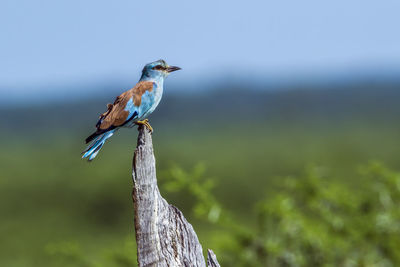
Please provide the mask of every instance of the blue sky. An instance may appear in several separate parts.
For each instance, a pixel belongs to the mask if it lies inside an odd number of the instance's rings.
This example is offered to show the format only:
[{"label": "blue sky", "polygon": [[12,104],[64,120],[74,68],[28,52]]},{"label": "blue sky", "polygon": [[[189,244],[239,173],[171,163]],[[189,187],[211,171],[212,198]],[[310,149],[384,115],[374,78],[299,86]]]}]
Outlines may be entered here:
[{"label": "blue sky", "polygon": [[118,1],[90,0],[1,0],[0,5],[0,94],[8,95],[10,88],[19,88],[20,94],[41,93],[41,88],[49,84],[56,85],[70,83],[102,81],[108,79],[131,79],[133,84],[137,79],[143,64],[161,58],[172,64],[180,66],[184,69],[176,78],[186,82],[217,77],[224,74],[247,75],[260,77],[267,72],[270,76],[303,73],[324,72],[362,68],[379,69],[383,67],[400,66],[400,1],[396,0],[340,0],[330,1],[312,0],[238,1],[226,0],[178,1],[174,0],[162,1],[149,0],[145,1],[122,0]]}]

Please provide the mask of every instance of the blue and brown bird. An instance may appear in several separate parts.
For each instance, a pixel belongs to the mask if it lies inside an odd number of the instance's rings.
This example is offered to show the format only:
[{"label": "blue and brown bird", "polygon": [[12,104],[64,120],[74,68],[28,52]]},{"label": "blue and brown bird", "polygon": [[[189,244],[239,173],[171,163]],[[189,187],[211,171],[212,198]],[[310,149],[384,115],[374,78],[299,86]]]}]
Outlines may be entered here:
[{"label": "blue and brown bird", "polygon": [[96,126],[97,130],[86,139],[86,143],[92,142],[83,153],[82,158],[86,158],[90,161],[94,159],[108,138],[110,138],[120,127],[132,127],[141,124],[146,126],[148,130],[152,132],[153,130],[147,118],[155,109],[159,103],[162,97],[164,79],[172,72],[181,69],[175,66],[170,66],[163,60],[159,60],[148,64],[143,68],[141,77],[138,83],[131,89],[123,93],[115,99],[114,104],[107,104],[107,111],[101,114]]}]

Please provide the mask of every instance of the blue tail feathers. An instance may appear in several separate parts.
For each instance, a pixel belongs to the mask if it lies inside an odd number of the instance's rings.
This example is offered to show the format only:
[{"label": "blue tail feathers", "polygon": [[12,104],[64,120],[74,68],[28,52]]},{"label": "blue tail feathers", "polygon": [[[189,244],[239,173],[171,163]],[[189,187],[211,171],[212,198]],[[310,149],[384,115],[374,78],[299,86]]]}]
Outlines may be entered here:
[{"label": "blue tail feathers", "polygon": [[111,130],[109,131],[104,133],[95,138],[92,142],[86,149],[83,153],[82,159],[83,158],[88,158],[88,161],[92,161],[97,155],[100,150],[108,138],[109,138],[114,134],[115,130]]}]

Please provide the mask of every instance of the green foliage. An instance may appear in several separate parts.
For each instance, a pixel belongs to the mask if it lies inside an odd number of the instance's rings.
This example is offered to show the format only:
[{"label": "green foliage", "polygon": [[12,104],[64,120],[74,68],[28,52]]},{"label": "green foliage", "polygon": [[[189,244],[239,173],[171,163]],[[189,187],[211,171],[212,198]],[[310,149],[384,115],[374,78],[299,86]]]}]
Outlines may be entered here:
[{"label": "green foliage", "polygon": [[[309,167],[304,176],[296,178],[290,177],[282,180],[280,188],[272,195],[258,202],[254,209],[254,216],[257,220],[256,228],[241,224],[215,200],[211,193],[212,185],[208,179],[200,179],[199,175],[204,171],[204,167],[198,166],[188,173],[176,167],[172,169],[165,186],[169,191],[188,190],[195,198],[194,211],[197,216],[221,227],[221,232],[217,238],[217,254],[225,266],[398,266],[400,262],[400,209],[400,174],[390,171],[375,162],[360,170],[360,185],[353,188],[345,183],[326,177],[322,169],[315,167]],[[208,215],[213,213],[217,206],[219,215],[217,219]]]},{"label": "green foliage", "polygon": [[176,192],[186,190],[195,197],[196,201],[193,209],[197,217],[206,218],[211,222],[216,223],[220,218],[221,208],[219,203],[215,199],[210,190],[214,187],[214,180],[210,178],[202,178],[205,172],[205,168],[204,164],[197,164],[190,173],[177,166],[172,167],[166,174],[167,180],[164,182],[163,187],[167,192]]}]

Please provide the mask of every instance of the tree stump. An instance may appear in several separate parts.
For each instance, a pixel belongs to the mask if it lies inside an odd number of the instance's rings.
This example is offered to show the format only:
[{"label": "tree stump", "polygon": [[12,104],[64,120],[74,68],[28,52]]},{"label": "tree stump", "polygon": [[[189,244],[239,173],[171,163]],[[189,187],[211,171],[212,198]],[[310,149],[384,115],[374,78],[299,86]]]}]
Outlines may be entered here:
[{"label": "tree stump", "polygon": [[[137,146],[134,154],[133,163],[133,193],[134,211],[135,215],[134,219],[137,245],[137,255],[139,267],[156,266],[164,267],[171,266],[205,267],[206,265],[203,254],[202,247],[192,226],[184,217],[181,211],[172,205],[168,204],[166,200],[162,197],[158,188],[156,174],[155,157],[153,151],[152,139],[151,134],[143,125],[140,125]],[[215,254],[209,249],[208,254],[207,266],[219,267]]]}]

